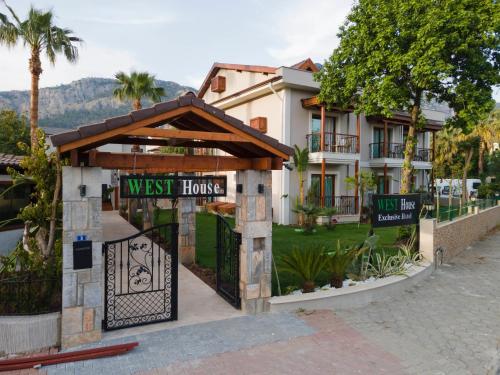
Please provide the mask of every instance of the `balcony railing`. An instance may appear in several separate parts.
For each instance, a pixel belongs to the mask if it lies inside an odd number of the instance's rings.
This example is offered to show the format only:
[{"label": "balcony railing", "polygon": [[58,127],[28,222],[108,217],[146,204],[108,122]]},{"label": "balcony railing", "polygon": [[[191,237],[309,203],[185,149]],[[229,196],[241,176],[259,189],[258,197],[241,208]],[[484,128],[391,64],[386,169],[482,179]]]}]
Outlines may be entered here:
[{"label": "balcony railing", "polygon": [[[388,154],[384,155],[384,142],[379,142],[377,143],[371,143],[369,146],[370,155],[370,159],[382,158],[386,157],[389,158],[400,159],[404,159],[405,144],[401,143],[387,143],[387,153]],[[432,162],[432,150],[425,148],[416,148],[413,160],[415,161]]]},{"label": "balcony railing", "polygon": [[[358,136],[354,135],[350,135],[337,133],[324,133],[324,150],[322,150],[326,152],[343,153],[358,153]],[[306,136],[309,149],[310,152],[321,152],[321,137],[320,133],[313,133]]]},{"label": "balcony railing", "polygon": [[328,208],[335,207],[337,210],[337,215],[354,215],[358,213],[356,201],[360,198],[353,196],[334,196],[336,197],[328,196],[324,196],[324,205],[322,205],[322,201],[321,197],[306,198],[306,204],[312,204],[318,207],[323,207]]}]

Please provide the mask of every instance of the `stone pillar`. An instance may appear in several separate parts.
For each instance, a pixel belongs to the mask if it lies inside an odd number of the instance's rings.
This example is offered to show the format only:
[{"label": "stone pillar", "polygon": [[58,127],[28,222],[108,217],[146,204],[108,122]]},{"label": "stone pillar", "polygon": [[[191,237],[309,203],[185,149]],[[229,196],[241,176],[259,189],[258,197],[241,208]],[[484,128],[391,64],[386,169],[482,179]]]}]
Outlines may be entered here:
[{"label": "stone pillar", "polygon": [[[267,302],[271,295],[272,247],[272,171],[260,171],[248,170],[246,171],[238,171],[236,175],[236,183],[241,185],[241,193],[236,193],[236,231],[241,233],[242,241],[240,249],[240,287],[241,305],[244,312],[252,314],[269,310]],[[259,185],[263,185],[263,192],[259,193]]]},{"label": "stone pillar", "polygon": [[187,265],[195,263],[196,245],[196,198],[179,198],[177,206],[179,228],[178,233],[179,259],[181,263]]},{"label": "stone pillar", "polygon": [[437,224],[437,220],[435,219],[420,219],[419,250],[420,254],[427,260],[431,262],[435,262],[434,256],[435,246],[434,238]]},{"label": "stone pillar", "polygon": [[[101,168],[63,167],[62,174],[63,220],[63,286],[61,332],[61,346],[65,348],[101,339],[101,329],[103,296],[102,243],[103,239],[101,217],[102,208],[101,187]],[[85,235],[87,239],[92,241],[92,269],[73,270],[73,242],[76,241],[78,235]],[[80,196],[79,185],[86,185],[86,193],[84,197]]]}]

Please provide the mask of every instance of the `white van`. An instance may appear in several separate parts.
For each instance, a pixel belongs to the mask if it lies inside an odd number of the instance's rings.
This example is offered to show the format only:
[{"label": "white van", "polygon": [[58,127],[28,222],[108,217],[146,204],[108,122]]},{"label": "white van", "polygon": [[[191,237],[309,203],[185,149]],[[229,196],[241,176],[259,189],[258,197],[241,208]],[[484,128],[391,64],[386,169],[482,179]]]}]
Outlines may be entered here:
[{"label": "white van", "polygon": [[[436,191],[443,197],[448,197],[450,193],[450,179],[437,179],[435,181]],[[481,184],[481,179],[467,179],[466,184],[467,192],[469,197],[478,197],[478,189]],[[451,179],[451,192],[452,196],[457,197],[461,196],[462,192],[462,179]]]}]

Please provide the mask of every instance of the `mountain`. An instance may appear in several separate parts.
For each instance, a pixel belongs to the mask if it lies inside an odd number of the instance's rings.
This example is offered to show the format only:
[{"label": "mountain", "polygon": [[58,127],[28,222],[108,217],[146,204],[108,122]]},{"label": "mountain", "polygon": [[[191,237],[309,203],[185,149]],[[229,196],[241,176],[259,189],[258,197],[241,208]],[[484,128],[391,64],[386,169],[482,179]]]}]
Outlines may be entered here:
[{"label": "mountain", "polygon": [[[113,91],[117,86],[115,79],[99,78],[85,78],[63,85],[40,89],[39,106],[39,122],[40,126],[67,128],[74,128],[79,125],[94,123],[110,117],[126,114],[131,111],[131,103],[119,101],[113,97]],[[11,109],[29,116],[29,91],[2,91],[0,95],[0,109]],[[195,89],[169,81],[156,80],[156,84],[164,88],[166,95],[162,100],[169,100],[189,91],[197,92]],[[151,106],[151,102],[143,99],[143,107]]]}]

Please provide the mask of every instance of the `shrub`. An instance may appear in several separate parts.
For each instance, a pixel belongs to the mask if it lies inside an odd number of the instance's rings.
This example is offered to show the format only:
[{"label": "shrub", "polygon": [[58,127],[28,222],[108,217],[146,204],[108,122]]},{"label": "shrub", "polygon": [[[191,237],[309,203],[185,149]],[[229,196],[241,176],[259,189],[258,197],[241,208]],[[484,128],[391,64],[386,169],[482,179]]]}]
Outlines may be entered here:
[{"label": "shrub", "polygon": [[302,223],[301,227],[303,228],[305,234],[309,234],[313,233],[314,229],[316,226],[316,222],[321,210],[320,208],[313,205],[300,205],[299,203],[293,211],[293,212],[297,213],[303,217]]},{"label": "shrub", "polygon": [[329,230],[334,230],[337,223],[337,221],[332,217],[337,214],[337,209],[334,207],[329,207],[327,208],[323,208],[321,211],[321,215],[326,216],[328,217],[328,221],[325,225],[325,227]]},{"label": "shrub", "polygon": [[358,250],[352,247],[344,248],[340,248],[340,241],[337,242],[337,250],[327,253],[327,262],[326,267],[330,274],[330,286],[337,288],[341,288],[343,284],[344,277],[348,268],[354,261],[358,254]]},{"label": "shrub", "polygon": [[406,270],[405,265],[406,261],[398,255],[389,256],[384,252],[382,254],[376,253],[374,257],[374,261],[368,265],[368,271],[370,275],[377,278],[381,278],[390,276],[395,275],[406,275]]},{"label": "shrub", "polygon": [[280,267],[282,271],[296,275],[300,280],[302,284],[302,289],[304,293],[313,292],[315,288],[317,279],[319,275],[324,268],[327,260],[323,252],[323,248],[310,247],[301,249],[297,248],[293,249],[291,253],[282,257],[280,261]]}]

